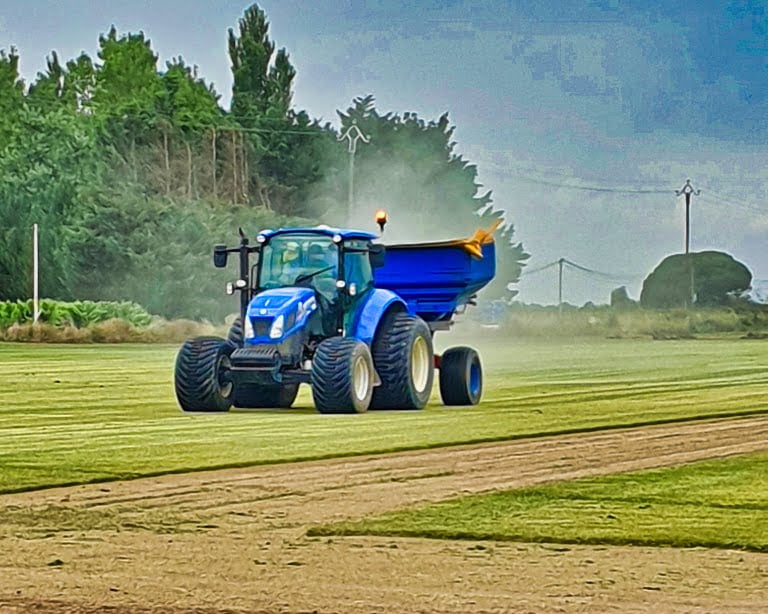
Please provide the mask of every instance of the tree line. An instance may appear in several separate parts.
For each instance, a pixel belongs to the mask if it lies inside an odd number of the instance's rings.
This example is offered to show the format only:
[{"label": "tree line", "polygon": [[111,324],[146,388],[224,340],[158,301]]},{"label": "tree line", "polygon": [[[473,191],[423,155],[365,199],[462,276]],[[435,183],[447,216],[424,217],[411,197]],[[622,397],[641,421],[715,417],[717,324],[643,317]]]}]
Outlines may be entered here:
[{"label": "tree line", "polygon": [[[21,299],[30,296],[31,224],[40,224],[41,288],[46,297],[64,300],[131,300],[167,317],[219,318],[233,307],[220,296],[225,275],[210,266],[211,245],[232,240],[239,225],[251,235],[261,228],[298,224],[367,224],[371,208],[392,208],[394,236],[421,239],[467,234],[501,216],[491,205],[491,193],[479,193],[476,167],[457,153],[447,114],[428,122],[411,113],[379,113],[372,96],[356,98],[340,116],[340,130],[311,117],[292,103],[295,72],[288,53],[271,41],[266,13],[253,4],[227,35],[233,82],[230,109],[222,108],[219,94],[181,56],[161,66],[144,33],[119,33],[114,26],[100,37],[97,59],[84,54],[64,62],[53,51],[32,83],[21,80],[16,50],[0,50],[0,301]],[[490,294],[509,297],[507,283],[517,281],[525,254],[520,244],[512,242],[511,224],[502,232],[499,254],[500,275]],[[372,140],[356,152],[356,209],[351,221],[347,219],[348,152],[337,137],[354,121]]]}]

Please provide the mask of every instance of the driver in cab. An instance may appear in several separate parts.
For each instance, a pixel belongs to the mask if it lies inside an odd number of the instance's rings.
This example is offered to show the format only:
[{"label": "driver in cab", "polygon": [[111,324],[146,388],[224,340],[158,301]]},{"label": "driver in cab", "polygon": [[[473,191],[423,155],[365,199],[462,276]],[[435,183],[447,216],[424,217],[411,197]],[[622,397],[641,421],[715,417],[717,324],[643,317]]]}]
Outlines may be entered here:
[{"label": "driver in cab", "polygon": [[307,267],[310,273],[317,273],[317,276],[336,279],[337,274],[335,247],[325,248],[320,244],[314,243],[309,246],[307,258]]},{"label": "driver in cab", "polygon": [[298,275],[304,271],[300,261],[300,248],[298,243],[293,241],[287,243],[284,248],[282,256],[282,268],[280,276],[280,281],[284,284],[292,284]]}]

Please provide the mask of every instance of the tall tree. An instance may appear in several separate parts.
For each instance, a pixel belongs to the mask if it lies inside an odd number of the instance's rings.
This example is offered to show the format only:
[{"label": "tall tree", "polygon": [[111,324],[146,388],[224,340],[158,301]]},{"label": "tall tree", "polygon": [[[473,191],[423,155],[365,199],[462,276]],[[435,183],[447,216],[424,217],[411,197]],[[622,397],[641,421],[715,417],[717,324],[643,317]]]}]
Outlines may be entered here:
[{"label": "tall tree", "polygon": [[157,70],[157,55],[152,51],[150,42],[141,31],[137,34],[131,33],[119,37],[114,25],[107,35],[99,38],[100,49],[98,55],[102,62],[96,73],[92,104],[94,116],[106,129],[113,149],[123,160],[125,170],[134,182],[138,182],[145,172],[137,149],[143,145],[154,143],[157,137],[156,129],[158,110],[163,94],[163,85]]},{"label": "tall tree", "polygon": [[167,117],[174,126],[188,130],[203,131],[218,123],[222,114],[218,102],[219,97],[211,85],[207,85],[197,74],[197,67],[188,67],[180,56],[168,63],[166,72],[162,75],[163,93],[160,105],[163,115]]},{"label": "tall tree", "polygon": [[157,70],[157,55],[151,50],[151,43],[141,31],[137,34],[131,33],[118,37],[116,29],[113,25],[108,34],[99,38],[100,49],[98,55],[102,63],[96,75],[96,85],[93,98],[94,106],[99,114],[110,116],[139,118],[148,121],[154,118],[163,90],[161,80]]},{"label": "tall tree", "polygon": [[[165,177],[164,186],[165,193],[169,194],[173,185],[180,183],[175,180],[171,162],[172,156],[171,150],[175,140],[183,151],[184,161],[183,165],[185,177],[181,183],[187,196],[192,196],[205,178],[210,185],[216,182],[216,136],[215,129],[222,124],[222,112],[218,104],[218,96],[212,87],[197,76],[197,67],[188,67],[180,57],[168,63],[166,72],[162,75],[163,95],[159,108],[159,121],[157,126],[162,134],[160,144],[163,172]],[[194,163],[200,158],[208,158],[207,153],[211,153],[211,160],[209,164],[202,165]]]},{"label": "tall tree", "polygon": [[61,102],[63,98],[65,75],[65,70],[59,62],[58,56],[56,52],[52,51],[50,56],[46,59],[47,69],[45,73],[38,73],[36,81],[31,85],[27,94],[27,100],[31,103],[45,108],[49,108],[53,105]]},{"label": "tall tree", "polygon": [[281,48],[275,56],[275,44],[269,37],[269,25],[264,11],[255,4],[247,8],[243,17],[239,21],[239,30],[237,35],[233,29],[229,30],[228,46],[233,78],[232,101],[232,112],[237,121],[245,127],[257,127],[266,116],[272,119],[286,119],[291,106],[293,81],[296,74],[285,49]]},{"label": "tall tree", "polygon": [[41,287],[45,295],[55,298],[72,298],[74,291],[71,240],[90,201],[93,187],[100,184],[99,170],[100,160],[95,132],[89,119],[60,105],[55,109],[42,110],[31,106],[22,109],[0,155],[0,298],[29,297],[30,232],[33,223],[40,224],[41,268]]},{"label": "tall tree", "polygon": [[19,58],[15,48],[11,47],[9,52],[0,49],[0,150],[7,141],[8,133],[12,129],[15,117],[21,109],[23,100],[24,84],[20,77],[18,68]]},{"label": "tall tree", "polygon": [[88,114],[92,113],[92,104],[96,88],[96,69],[90,57],[83,53],[75,59],[67,62],[62,95],[69,105],[80,112]]},{"label": "tall tree", "polygon": [[[255,4],[247,9],[240,20],[237,34],[230,28],[228,43],[233,78],[232,111],[233,118],[245,131],[247,136],[242,139],[246,179],[246,192],[255,195],[255,202],[267,208],[287,211],[293,209],[290,203],[295,192],[292,185],[283,181],[287,177],[293,178],[304,170],[302,166],[291,170],[293,159],[290,152],[298,143],[295,137],[307,132],[306,136],[316,136],[305,114],[295,113],[291,108],[293,83],[296,72],[284,47],[278,50],[269,36],[269,25],[264,12]],[[275,168],[285,169],[283,178],[275,177]]]}]

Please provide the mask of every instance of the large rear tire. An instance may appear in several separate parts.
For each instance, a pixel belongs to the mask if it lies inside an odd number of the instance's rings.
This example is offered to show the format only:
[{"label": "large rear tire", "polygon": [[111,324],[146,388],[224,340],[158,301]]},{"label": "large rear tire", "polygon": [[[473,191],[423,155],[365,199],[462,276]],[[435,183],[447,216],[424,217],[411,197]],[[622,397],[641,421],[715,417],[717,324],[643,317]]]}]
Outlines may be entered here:
[{"label": "large rear tire", "polygon": [[223,339],[216,337],[200,337],[184,342],[176,358],[174,378],[176,396],[182,410],[189,412],[227,412],[232,404],[233,387],[229,357],[233,350],[233,346]]},{"label": "large rear tire", "polygon": [[372,345],[374,365],[382,384],[374,389],[371,405],[371,409],[422,409],[428,402],[431,394],[434,376],[434,357],[432,339],[429,328],[421,318],[405,313],[394,313],[382,322]]},{"label": "large rear tire", "polygon": [[375,375],[371,354],[367,345],[355,339],[343,337],[332,337],[319,344],[314,356],[311,377],[313,397],[317,410],[322,413],[361,413],[366,411],[370,405]]},{"label": "large rear tire", "polygon": [[439,387],[443,403],[448,406],[465,406],[478,404],[482,395],[483,383],[483,376],[482,367],[478,353],[472,348],[460,346],[448,349],[443,353],[440,363]]},{"label": "large rear tire", "polygon": [[238,408],[290,408],[295,401],[299,388],[299,384],[289,384],[269,386],[253,384],[243,384],[236,386],[233,395],[233,405]]}]

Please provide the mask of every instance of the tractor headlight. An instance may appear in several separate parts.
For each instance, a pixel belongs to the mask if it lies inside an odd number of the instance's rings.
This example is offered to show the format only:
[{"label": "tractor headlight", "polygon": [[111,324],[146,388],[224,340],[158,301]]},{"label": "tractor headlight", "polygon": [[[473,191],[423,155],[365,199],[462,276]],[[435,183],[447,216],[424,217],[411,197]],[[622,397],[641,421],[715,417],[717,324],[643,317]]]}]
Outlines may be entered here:
[{"label": "tractor headlight", "polygon": [[269,338],[276,339],[282,337],[284,329],[284,325],[285,319],[283,315],[278,315],[275,319],[270,329],[269,334]]},{"label": "tractor headlight", "polygon": [[244,338],[247,339],[253,338],[255,336],[252,322],[250,317],[246,315],[245,319],[244,328]]}]

